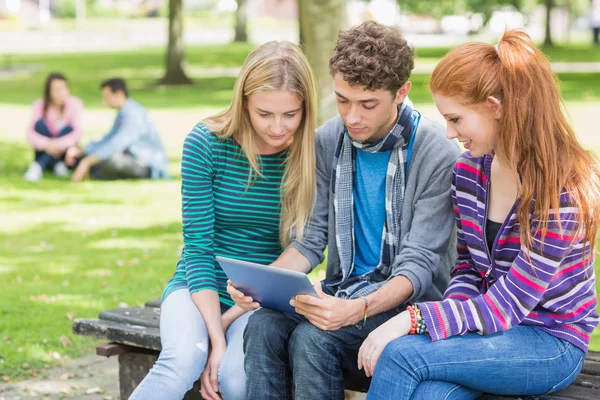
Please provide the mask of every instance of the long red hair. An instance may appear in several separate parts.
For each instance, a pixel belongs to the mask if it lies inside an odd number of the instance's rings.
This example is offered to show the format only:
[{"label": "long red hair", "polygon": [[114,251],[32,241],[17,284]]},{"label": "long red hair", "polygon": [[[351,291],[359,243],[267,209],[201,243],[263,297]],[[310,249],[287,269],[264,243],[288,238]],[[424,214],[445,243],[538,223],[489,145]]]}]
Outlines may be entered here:
[{"label": "long red hair", "polygon": [[518,30],[508,30],[496,46],[483,43],[466,43],[450,51],[434,69],[430,82],[431,92],[458,99],[467,106],[484,103],[490,95],[501,101],[503,113],[498,125],[495,152],[520,173],[521,179],[519,194],[521,201],[517,211],[520,228],[521,239],[526,248],[531,249],[532,241],[530,215],[541,221],[542,241],[547,233],[551,210],[558,210],[561,190],[566,190],[578,212],[580,232],[594,249],[599,223],[597,216],[600,211],[600,165],[596,156],[582,148],[564,113],[564,106],[558,87],[558,81],[552,72],[550,63],[525,32]]}]

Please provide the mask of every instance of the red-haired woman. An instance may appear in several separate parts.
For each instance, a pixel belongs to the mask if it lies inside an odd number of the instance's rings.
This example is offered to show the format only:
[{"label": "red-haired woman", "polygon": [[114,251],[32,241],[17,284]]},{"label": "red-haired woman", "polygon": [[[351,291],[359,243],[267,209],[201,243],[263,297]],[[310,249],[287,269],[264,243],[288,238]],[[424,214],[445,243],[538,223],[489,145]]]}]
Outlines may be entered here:
[{"label": "red-haired woman", "polygon": [[505,395],[540,395],[563,389],[574,381],[582,366],[592,332],[599,322],[594,270],[594,250],[600,211],[600,177],[597,159],[582,148],[563,114],[560,95],[549,62],[523,31],[507,31],[497,46],[469,42],[449,52],[434,70],[430,85],[438,109],[447,121],[447,138],[460,140],[468,151],[456,162],[453,179],[453,200],[458,232],[458,260],[451,274],[452,279],[442,301],[418,303],[372,332],[360,349],[358,365],[374,376],[367,399],[475,399],[483,392]]}]

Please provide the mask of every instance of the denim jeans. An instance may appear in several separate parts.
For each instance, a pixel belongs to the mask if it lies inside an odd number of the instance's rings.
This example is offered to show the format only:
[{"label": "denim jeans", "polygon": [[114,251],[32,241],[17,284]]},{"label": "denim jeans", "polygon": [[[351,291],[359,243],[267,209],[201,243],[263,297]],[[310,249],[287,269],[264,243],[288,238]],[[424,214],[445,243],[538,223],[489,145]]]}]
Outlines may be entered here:
[{"label": "denim jeans", "polygon": [[152,171],[148,166],[143,165],[140,161],[136,159],[128,152],[116,154],[110,159],[102,161],[91,168],[90,174],[94,179],[103,180],[139,179],[150,179]]},{"label": "denim jeans", "polygon": [[367,399],[417,399],[421,400],[452,399],[475,399],[484,393],[513,396],[531,396],[542,395],[564,389],[574,381],[582,367],[585,353],[574,345],[534,327],[518,325],[510,330],[483,337],[473,332],[463,336],[456,336],[434,342],[424,335],[412,335],[399,338],[389,343],[384,350],[376,366]]},{"label": "denim jeans", "polygon": [[303,317],[262,308],[255,312],[249,319],[244,335],[244,362],[247,379],[246,390],[247,399],[292,399],[292,381],[294,386],[294,400],[335,399],[344,399],[344,389],[367,391],[371,380],[357,366],[358,351],[362,343],[369,333],[388,320],[402,311],[402,307],[368,318],[365,328],[359,329],[353,325],[344,327],[336,331],[323,331],[313,325]]},{"label": "denim jeans", "polygon": [[[181,400],[187,392],[199,378],[207,362],[209,343],[207,328],[198,309],[193,302],[188,289],[181,289],[171,293],[162,303],[160,319],[160,329],[162,350],[157,361],[148,374],[131,395],[129,400]],[[242,344],[244,328],[251,313],[247,313],[234,321],[226,333],[227,351],[220,365],[218,373],[220,393],[224,400],[245,399],[245,383]]]},{"label": "denim jeans", "polygon": [[[35,150],[35,161],[41,166],[43,170],[51,168],[59,161],[64,161],[64,157],[65,153],[64,152],[60,158],[56,158],[49,154],[43,151],[39,151]],[[66,135],[72,132],[73,128],[70,126],[66,126],[59,132],[58,136],[54,137],[51,133],[47,125],[43,119],[39,119],[36,123],[34,128],[36,132],[44,136],[51,138],[58,138]]]}]

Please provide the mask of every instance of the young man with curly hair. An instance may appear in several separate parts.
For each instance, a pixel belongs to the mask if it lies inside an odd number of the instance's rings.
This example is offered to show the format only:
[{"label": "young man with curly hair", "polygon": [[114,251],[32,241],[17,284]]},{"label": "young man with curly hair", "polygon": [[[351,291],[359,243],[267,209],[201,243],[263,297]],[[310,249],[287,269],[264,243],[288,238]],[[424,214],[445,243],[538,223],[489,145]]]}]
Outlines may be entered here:
[{"label": "young man with curly hair", "polygon": [[[293,386],[296,400],[311,399],[344,399],[344,389],[367,391],[371,380],[357,366],[358,350],[370,332],[403,310],[408,302],[440,299],[449,281],[449,272],[455,260],[454,223],[451,200],[451,180],[454,163],[459,154],[458,145],[445,139],[443,127],[428,120],[413,109],[408,97],[411,86],[409,78],[414,65],[414,52],[397,29],[370,21],[340,33],[330,64],[339,115],[326,122],[317,132],[317,197],[314,211],[303,238],[294,240],[273,265],[284,268],[308,272],[324,260],[324,250],[328,246],[326,279],[315,285],[319,298],[301,295],[290,301],[299,315],[292,315],[262,308],[250,317],[244,337],[245,365],[248,399],[291,399]],[[230,293],[243,308],[252,309],[259,305],[230,287]]]}]

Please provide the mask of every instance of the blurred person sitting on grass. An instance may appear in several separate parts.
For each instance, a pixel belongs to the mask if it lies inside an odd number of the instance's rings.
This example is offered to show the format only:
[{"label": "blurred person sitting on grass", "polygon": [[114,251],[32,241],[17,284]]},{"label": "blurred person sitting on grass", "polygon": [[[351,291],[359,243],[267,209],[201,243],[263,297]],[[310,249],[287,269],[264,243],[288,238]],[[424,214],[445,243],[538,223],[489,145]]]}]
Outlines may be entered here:
[{"label": "blurred person sitting on grass", "polygon": [[33,147],[35,152],[34,159],[24,176],[27,181],[36,182],[42,178],[43,170],[52,169],[55,175],[61,177],[67,176],[69,172],[64,162],[67,149],[77,145],[83,134],[81,119],[83,108],[82,100],[70,95],[68,82],[66,77],[59,73],[50,73],[46,80],[44,90],[44,97],[34,102],[31,123],[27,132],[27,138]]},{"label": "blurred person sitting on grass", "polygon": [[67,150],[66,159],[67,165],[76,167],[72,177],[73,182],[81,181],[89,176],[96,179],[105,180],[130,179],[142,179],[149,178],[156,179],[168,177],[167,170],[167,157],[158,132],[146,109],[136,101],[128,97],[128,91],[125,81],[119,78],[113,78],[104,81],[101,85],[102,94],[104,103],[109,107],[119,111],[111,129],[101,140],[88,143],[86,147],[73,146]]}]

